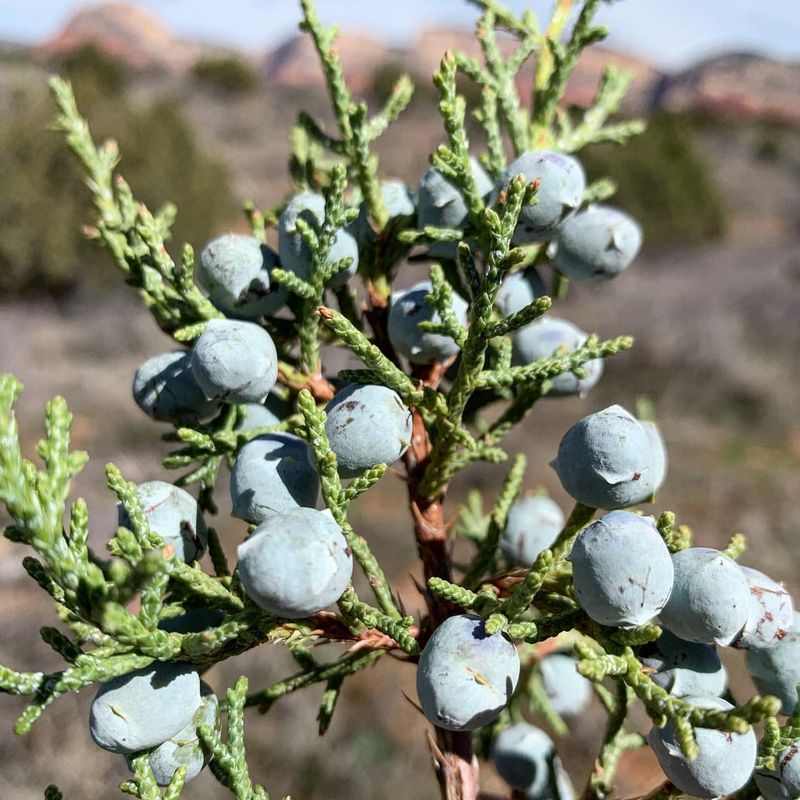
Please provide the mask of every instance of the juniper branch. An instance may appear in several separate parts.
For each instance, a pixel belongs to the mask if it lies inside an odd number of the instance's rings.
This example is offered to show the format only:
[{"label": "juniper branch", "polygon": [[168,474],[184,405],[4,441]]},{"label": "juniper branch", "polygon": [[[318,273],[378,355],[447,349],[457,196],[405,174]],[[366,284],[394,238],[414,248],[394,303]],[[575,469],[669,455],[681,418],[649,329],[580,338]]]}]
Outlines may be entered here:
[{"label": "juniper branch", "polygon": [[60,111],[55,128],[65,134],[69,147],[81,162],[87,174],[87,183],[92,193],[97,213],[93,235],[108,248],[129,284],[136,287],[161,328],[168,332],[174,332],[191,325],[203,324],[209,319],[223,316],[200,291],[191,278],[191,250],[184,249],[184,261],[178,265],[173,262],[165,247],[169,214],[154,217],[144,204],[136,200],[122,178],[113,174],[119,158],[116,142],[110,141],[99,147],[94,143],[86,120],[79,114],[71,84],[55,76],[49,82]]},{"label": "juniper branch", "polygon": [[304,390],[298,397],[298,405],[305,421],[304,433],[316,459],[323,498],[334,519],[340,527],[356,559],[368,579],[379,605],[384,613],[393,618],[398,618],[402,616],[397,608],[391,589],[383,571],[365,539],[353,530],[347,518],[347,507],[349,499],[345,497],[343,502],[343,492],[336,465],[336,458],[330,447],[325,430],[325,416],[323,411],[317,407],[309,392]]}]

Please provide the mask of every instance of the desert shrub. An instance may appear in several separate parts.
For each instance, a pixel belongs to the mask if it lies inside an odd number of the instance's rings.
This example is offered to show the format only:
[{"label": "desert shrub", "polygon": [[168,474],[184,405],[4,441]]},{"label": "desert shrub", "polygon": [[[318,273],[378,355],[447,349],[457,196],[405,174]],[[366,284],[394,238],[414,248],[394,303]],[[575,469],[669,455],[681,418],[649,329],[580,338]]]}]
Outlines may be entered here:
[{"label": "desert shrub", "polygon": [[762,130],[758,132],[753,150],[755,158],[761,161],[768,162],[778,162],[783,154],[784,149],[783,132],[780,126],[765,123]]},{"label": "desert shrub", "polygon": [[[30,92],[14,105],[17,109],[0,117],[0,172],[5,190],[0,194],[0,288],[7,296],[21,294],[58,294],[79,288],[99,287],[107,283],[108,273],[104,254],[77,235],[91,210],[80,173],[66,157],[60,139],[49,130],[52,116],[47,100],[37,92]],[[136,108],[114,89],[113,70],[105,74],[77,78],[76,91],[87,100],[98,136],[116,136],[124,156],[125,169],[145,201],[156,208],[171,200],[182,209],[175,225],[176,241],[205,239],[235,212],[225,167],[200,150],[191,127],[171,99],[161,99],[142,109]]]},{"label": "desert shrub", "polygon": [[[399,61],[387,61],[376,68],[371,79],[369,93],[374,102],[382,104],[388,100],[398,80],[409,71],[408,67]],[[410,106],[423,107],[428,106],[433,114],[439,98],[434,85],[428,80],[424,79],[416,81],[414,94]],[[475,104],[480,96],[480,88],[475,83],[470,81],[464,75],[459,75],[457,79],[458,90],[471,104]]]},{"label": "desert shrub", "polygon": [[623,149],[607,143],[588,147],[582,156],[588,173],[593,176],[607,175],[618,184],[618,191],[615,201],[626,207],[635,207],[644,230],[647,244],[653,246],[673,244],[677,242],[690,244],[719,237],[725,229],[725,207],[708,162],[700,156],[695,145],[692,120],[680,114],[662,112],[648,120],[647,130]]},{"label": "desert shrub", "polygon": [[91,84],[104,93],[110,95],[116,95],[125,89],[130,77],[128,65],[92,44],[85,44],[70,51],[54,60],[52,66],[54,70],[64,75],[77,85],[86,84]]},{"label": "desert shrub", "polygon": [[202,58],[192,65],[191,74],[199,83],[228,94],[242,94],[252,91],[258,84],[258,77],[254,69],[243,59],[231,56],[218,58]]}]

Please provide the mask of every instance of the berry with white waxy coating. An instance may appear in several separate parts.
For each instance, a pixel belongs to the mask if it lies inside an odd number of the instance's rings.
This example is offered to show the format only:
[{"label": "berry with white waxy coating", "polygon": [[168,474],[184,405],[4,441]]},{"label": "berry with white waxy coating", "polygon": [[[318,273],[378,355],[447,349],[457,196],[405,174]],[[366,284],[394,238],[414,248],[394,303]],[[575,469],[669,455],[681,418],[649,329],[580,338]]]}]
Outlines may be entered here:
[{"label": "berry with white waxy coating", "polygon": [[545,786],[540,789],[528,790],[524,795],[524,800],[575,800],[575,789],[558,755],[553,755],[550,764],[552,774]]},{"label": "berry with white waxy coating", "polygon": [[674,587],[669,600],[660,615],[660,621],[676,635],[688,641],[711,644],[729,645],[737,636],[747,621],[750,609],[750,592],[746,577],[737,563],[720,551],[711,548],[695,547],[678,551],[671,556],[674,569]]},{"label": "berry with white waxy coating", "polygon": [[794,626],[794,610],[791,596],[782,584],[778,583],[762,573],[749,567],[742,566],[741,569],[747,580],[750,593],[750,613],[739,637],[733,642],[733,646],[742,649],[766,649],[774,646],[784,638]]},{"label": "berry with white waxy coating", "polygon": [[697,695],[719,696],[724,692],[727,684],[727,674],[714,645],[686,642],[664,628],[659,639],[642,647],[639,652],[639,657],[642,663],[651,670],[650,677],[657,685],[676,696]]},{"label": "berry with white waxy coating", "polygon": [[135,372],[132,389],[134,399],[138,406],[149,416],[158,421],[192,425],[213,415],[220,409],[219,401],[207,399],[195,378],[191,368],[191,353],[185,350],[161,353],[145,361]]},{"label": "berry with white waxy coating", "polygon": [[278,255],[256,237],[230,233],[212,240],[201,252],[198,268],[198,280],[208,292],[209,298],[215,306],[230,316],[251,319],[273,314],[285,304],[288,294],[287,289],[271,281],[271,271],[278,266]]},{"label": "berry with white waxy coating", "polygon": [[764,768],[755,770],[754,779],[757,788],[761,796],[766,800],[795,800],[796,795],[791,795],[783,786],[780,779],[780,774],[778,769],[771,770]]},{"label": "berry with white waxy coating", "polygon": [[351,578],[353,567],[352,554],[342,531],[329,512],[300,507],[272,514],[238,548],[238,574],[245,592],[259,606],[277,617],[292,619],[303,618],[323,610],[340,598]]},{"label": "berry with white waxy coating", "polygon": [[230,403],[262,403],[276,383],[278,359],[274,343],[266,330],[254,323],[223,319],[212,319],[207,324],[203,332],[195,344],[192,354],[192,370],[195,378],[207,397]]},{"label": "berry with white waxy coating", "polygon": [[635,627],[643,624],[659,614],[667,602],[673,587],[673,566],[670,554],[651,517],[642,517],[627,511],[612,511],[583,529],[576,540],[569,558],[572,563],[574,586],[578,602],[590,618],[603,625],[623,627]]},{"label": "berry with white waxy coating", "polygon": [[535,203],[522,208],[512,242],[517,245],[548,240],[556,234],[561,224],[576,211],[582,201],[586,185],[585,175],[581,165],[573,156],[551,151],[529,151],[522,154],[508,166],[497,182],[491,200],[495,199],[516,175],[522,174],[528,183],[540,181]]},{"label": "berry with white waxy coating", "polygon": [[[417,205],[419,227],[432,226],[446,228],[460,228],[468,212],[466,203],[458,188],[440,172],[433,167],[423,174],[419,184]],[[470,157],[470,164],[478,195],[483,197],[490,193],[493,187],[492,181],[476,157]]]},{"label": "berry with white waxy coating", "polygon": [[319,481],[311,450],[303,439],[290,433],[270,433],[252,439],[241,448],[231,471],[230,488],[232,503],[232,515],[253,524],[261,523],[271,514],[300,506],[315,507],[319,491]]},{"label": "berry with white waxy coating", "polygon": [[552,740],[543,730],[527,722],[517,722],[502,730],[495,739],[492,749],[492,760],[498,775],[513,788],[538,795],[546,789],[550,776],[550,762],[554,755],[555,748]]},{"label": "berry with white waxy coating", "polygon": [[111,752],[127,754],[156,747],[176,735],[190,723],[195,712],[201,704],[200,681],[197,671],[187,664],[157,662],[151,666],[112,679],[101,685],[92,703],[89,722],[91,736],[98,746]]},{"label": "berry with white waxy coating", "polygon": [[384,386],[351,384],[340,390],[326,406],[326,432],[332,451],[336,454],[339,473],[345,477],[352,477],[375,465],[382,463],[389,465],[398,460],[405,452],[410,444],[413,424],[411,411],[406,407],[396,392]]},{"label": "berry with white waxy coating", "polygon": [[[647,738],[665,775],[678,789],[694,797],[709,799],[731,794],[741,788],[750,778],[753,772],[757,751],[756,733],[751,729],[742,734],[708,728],[696,727],[694,731],[698,748],[698,756],[692,761],[682,753],[672,724],[668,722],[664,728],[653,727]],[[727,711],[734,707],[722,698],[703,696],[689,696],[683,699],[695,707]]]},{"label": "berry with white waxy coating", "polygon": [[310,192],[302,192],[290,198],[279,218],[279,255],[282,266],[306,280],[310,275],[311,254],[297,227],[297,220],[302,219],[316,230],[325,220],[325,201],[322,194]]},{"label": "berry with white waxy coating", "polygon": [[562,653],[555,653],[544,658],[539,664],[542,687],[553,710],[561,716],[575,716],[582,712],[592,697],[592,683],[578,672],[575,659],[569,655]]},{"label": "berry with white waxy coating", "polygon": [[774,770],[762,769],[757,770],[755,774],[755,783],[765,800],[793,800],[800,795],[800,740],[795,740],[776,755],[776,765]]},{"label": "berry with white waxy coating", "polygon": [[[402,180],[395,179],[381,181],[380,186],[381,193],[390,222],[399,218],[414,216],[416,209],[414,197],[408,187]],[[352,229],[360,246],[376,240],[376,234],[370,224],[366,203],[362,203],[359,215],[353,224]]]},{"label": "berry with white waxy coating", "polygon": [[359,264],[359,256],[358,243],[349,226],[337,231],[335,237],[328,254],[328,261],[334,264],[349,258],[349,264],[329,279],[327,285],[334,289],[344,286],[352,276],[356,274]]},{"label": "berry with white waxy coating", "polygon": [[[137,493],[143,511],[151,530],[159,535],[166,546],[171,546],[178,558],[187,563],[193,561],[201,556],[207,544],[206,528],[199,505],[193,496],[184,489],[164,481],[154,480],[137,485]],[[128,526],[129,522],[123,505],[118,503],[118,517],[120,526]]]},{"label": "berry with white waxy coating", "polygon": [[245,410],[245,414],[242,420],[236,427],[237,430],[244,431],[248,431],[273,426],[278,424],[282,421],[282,417],[275,413],[271,409],[266,403],[272,395],[269,395],[264,403],[253,403],[241,404]]},{"label": "berry with white waxy coating", "polygon": [[[297,220],[302,219],[313,229],[319,233],[325,220],[325,199],[321,194],[305,192],[296,195],[291,198],[279,218],[279,253],[282,266],[305,280],[309,280],[312,263],[312,254],[297,227]],[[357,270],[359,261],[358,244],[355,237],[348,226],[337,231],[328,254],[328,262],[335,263],[346,258],[352,259],[350,265],[338,273],[330,280],[329,285],[333,287],[343,286]]]},{"label": "berry with white waxy coating", "polygon": [[643,426],[627,411],[619,405],[615,405],[584,417],[569,429],[562,438],[556,459],[551,464],[565,489],[574,499],[590,507],[612,509],[629,507],[645,501],[653,495],[654,457],[651,441]]},{"label": "berry with white waxy coating", "polygon": [[[422,281],[408,289],[394,295],[391,302],[388,324],[388,335],[396,352],[415,364],[441,363],[459,352],[460,347],[451,337],[438,333],[427,332],[417,326],[422,322],[441,322],[439,314],[426,299],[426,295],[431,294],[432,288],[430,281]],[[466,325],[468,305],[464,299],[453,292],[452,297],[452,308],[459,324]]]},{"label": "berry with white waxy coating", "polygon": [[[419,221],[420,227],[431,225],[439,227],[458,227],[467,213],[466,203],[455,185],[445,178],[443,174],[434,168],[430,168],[422,176],[417,192]],[[485,197],[492,191],[493,182],[479,160],[473,156],[469,156],[470,166],[478,196]]]},{"label": "berry with white waxy coating", "polygon": [[795,611],[793,627],[785,637],[772,647],[762,650],[747,650],[746,655],[746,667],[760,693],[774,695],[781,700],[783,714],[792,714],[798,701],[797,686],[800,681],[800,615]]},{"label": "berry with white waxy coating", "polygon": [[383,200],[390,219],[401,217],[410,216],[415,213],[415,200],[411,191],[404,181],[397,179],[389,179],[381,182],[380,187]]},{"label": "berry with white waxy coating", "polygon": [[[526,365],[543,358],[569,354],[583,346],[588,338],[588,334],[567,320],[552,316],[548,316],[537,319],[511,333],[512,349],[512,363],[516,365]],[[603,359],[592,359],[581,365],[585,374],[582,378],[571,372],[565,372],[551,379],[548,395],[553,397],[575,394],[583,395],[599,381],[604,369]]]},{"label": "berry with white waxy coating", "polygon": [[508,316],[521,310],[538,298],[547,295],[544,283],[534,267],[529,268],[515,272],[505,277],[498,291],[495,301],[497,307],[503,316]]},{"label": "berry with white waxy coating", "polygon": [[448,730],[473,730],[494,720],[509,702],[519,678],[520,662],[516,648],[502,633],[486,634],[484,620],[476,615],[462,614],[448,618],[436,628],[421,654],[417,670],[416,683],[419,702],[427,718],[434,724]]},{"label": "berry with white waxy coating", "polygon": [[655,422],[647,420],[638,420],[647,434],[651,444],[653,455],[653,467],[651,480],[654,493],[662,487],[666,478],[668,467],[668,455],[665,442],[660,431],[659,427]]},{"label": "berry with white waxy coating", "polygon": [[263,403],[251,403],[243,404],[245,415],[235,429],[242,431],[247,431],[274,426],[282,422],[292,412],[289,404],[271,391]]},{"label": "berry with white waxy coating", "polygon": [[557,247],[553,260],[554,269],[573,280],[608,280],[628,268],[640,250],[642,242],[642,230],[638,223],[625,212],[609,206],[594,205],[564,221],[558,233]]},{"label": "berry with white waxy coating", "polygon": [[[431,167],[421,178],[417,192],[417,224],[420,229],[430,226],[439,228],[460,229],[464,226],[468,213],[467,205],[460,191],[437,170]],[[478,194],[482,197],[487,195],[492,189],[493,185],[492,181],[478,160],[471,156],[470,163]],[[455,258],[457,246],[456,242],[437,242],[429,245],[429,254],[439,257]]]},{"label": "berry with white waxy coating", "polygon": [[165,786],[169,784],[178,768],[182,766],[186,768],[185,782],[189,782],[199,774],[207,763],[207,757],[196,730],[203,724],[219,731],[220,726],[219,700],[207,684],[201,682],[202,698],[200,706],[187,726],[177,734],[161,744],[147,756],[158,786]]},{"label": "berry with white waxy coating", "polygon": [[507,559],[515,564],[530,567],[540,553],[554,543],[565,524],[564,514],[558,504],[547,496],[537,495],[523,498],[513,503],[507,514],[506,523],[500,542],[500,548]]}]

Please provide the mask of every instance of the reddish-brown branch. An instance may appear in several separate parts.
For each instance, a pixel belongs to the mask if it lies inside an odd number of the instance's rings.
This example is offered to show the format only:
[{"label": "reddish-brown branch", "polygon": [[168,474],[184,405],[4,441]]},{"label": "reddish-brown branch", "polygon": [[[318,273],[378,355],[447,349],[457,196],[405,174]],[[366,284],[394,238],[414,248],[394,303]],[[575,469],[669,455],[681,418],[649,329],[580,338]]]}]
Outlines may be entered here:
[{"label": "reddish-brown branch", "polygon": [[[309,634],[317,643],[333,642],[352,643],[347,649],[348,654],[365,650],[384,650],[391,655],[403,660],[415,660],[415,657],[407,655],[391,637],[374,628],[367,628],[357,634],[348,629],[339,617],[332,612],[324,611],[309,617],[309,621],[314,625]],[[269,640],[274,631],[268,624],[263,628],[258,628],[241,637],[231,640],[222,648],[206,655],[190,654],[180,654],[177,658],[190,661],[200,666],[206,665],[210,666],[222,660],[241,654],[259,646]],[[417,626],[412,626],[407,631],[416,638],[420,634]]]},{"label": "reddish-brown branch", "polygon": [[309,376],[303,376],[302,380],[293,381],[283,373],[279,373],[278,378],[280,382],[297,392],[303,389],[309,390],[317,402],[322,403],[326,403],[332,399],[335,393],[335,389],[332,383],[319,372]]},{"label": "reddish-brown branch", "polygon": [[[443,505],[445,497],[444,492],[433,498],[426,497],[418,489],[430,458],[431,442],[422,418],[417,409],[413,409],[412,441],[404,457],[407,479],[409,506],[414,523],[414,531],[426,585],[429,578],[436,576],[450,580],[452,572],[448,535],[449,526],[444,517]],[[442,800],[479,800],[479,765],[472,748],[471,733],[448,731],[437,727],[435,739],[427,733]],[[375,343],[386,356],[398,364],[398,359],[387,333],[388,321],[388,303],[367,283],[369,306],[363,313],[372,330]],[[423,647],[427,637],[446,617],[459,612],[458,608],[423,588],[429,613],[427,626],[419,632],[418,640]],[[420,369],[414,376],[429,388],[437,388],[450,362]]]},{"label": "reddish-brown branch", "polygon": [[[430,457],[431,443],[421,415],[414,409],[413,417],[412,441],[404,457],[407,474],[408,494],[418,552],[423,566],[425,585],[432,576],[452,580],[452,566],[447,524],[444,515],[444,492],[434,497],[427,497],[418,490]],[[443,800],[477,800],[479,793],[479,765],[472,748],[471,732],[451,731],[436,727],[435,741],[428,733],[428,739]],[[459,611],[457,607],[432,592],[424,591],[429,613],[428,625],[420,634],[421,644],[444,619]],[[446,369],[446,365],[434,365],[417,375],[425,385],[436,388]]]},{"label": "reddish-brown branch", "polygon": [[[448,527],[444,517],[444,506],[445,492],[431,498],[420,492],[419,487],[429,462],[431,451],[431,442],[421,415],[414,408],[411,444],[404,457],[407,474],[409,505],[414,523],[414,531],[419,555],[422,561],[425,585],[432,576],[451,581],[452,573]],[[430,617],[430,632],[449,616],[455,613],[456,607],[433,593],[427,592],[426,596]],[[447,365],[437,364],[419,370],[415,375],[423,384],[432,388],[438,387]]]},{"label": "reddish-brown branch", "polygon": [[336,391],[332,383],[320,374],[316,374],[308,377],[307,387],[317,401],[326,403],[332,399]]},{"label": "reddish-brown branch", "polygon": [[[357,635],[349,630],[341,619],[334,612],[322,611],[308,619],[316,624],[310,635],[314,637],[333,642],[354,642],[348,652],[359,649],[399,649],[399,645],[389,636],[374,628],[367,628]],[[419,634],[416,626],[410,626],[407,631],[415,637]]]},{"label": "reddish-brown branch", "polygon": [[471,737],[468,732],[451,732],[436,728],[437,735],[435,742],[429,731],[426,734],[440,788],[442,800],[479,800],[479,767],[477,758],[472,751]]}]

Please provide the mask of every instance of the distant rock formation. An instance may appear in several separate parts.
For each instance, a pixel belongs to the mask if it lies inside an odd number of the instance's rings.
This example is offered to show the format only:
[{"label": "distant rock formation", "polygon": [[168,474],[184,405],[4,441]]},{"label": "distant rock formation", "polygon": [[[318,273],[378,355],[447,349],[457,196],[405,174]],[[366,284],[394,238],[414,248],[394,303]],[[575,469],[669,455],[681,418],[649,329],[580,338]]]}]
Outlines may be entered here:
[{"label": "distant rock formation", "polygon": [[187,69],[200,57],[211,52],[229,52],[224,49],[206,45],[198,42],[183,41],[173,36],[157,16],[148,10],[131,3],[121,2],[109,2],[80,9],[68,22],[61,32],[35,49],[35,56],[42,58],[56,57],[86,45],[92,45],[134,69],[143,70],[153,69],[171,72],[181,72]]},{"label": "distant rock formation", "polygon": [[[408,48],[393,48],[371,35],[359,32],[343,32],[336,43],[348,83],[358,94],[368,91],[374,76],[381,66],[391,63],[406,69],[417,82],[430,82],[432,73],[437,69],[446,50],[456,50],[480,59],[480,45],[470,31],[462,29],[432,28],[421,32]],[[633,71],[634,79],[626,104],[628,110],[643,111],[649,106],[649,98],[662,77],[658,70],[640,59],[603,48],[592,48],[584,53],[569,84],[566,100],[570,104],[589,105],[594,98],[603,68],[609,63]],[[306,36],[294,36],[267,54],[263,63],[263,73],[272,85],[295,87],[320,85],[323,80],[311,41]],[[531,92],[533,77],[533,59],[530,64],[522,69],[518,81],[523,97]],[[515,40],[501,34],[499,38],[500,49],[506,56],[514,50]]]},{"label": "distant rock formation", "polygon": [[607,66],[614,66],[632,73],[632,82],[623,103],[623,108],[629,113],[647,113],[651,107],[653,94],[663,78],[662,73],[650,64],[641,59],[602,47],[595,46],[584,51],[568,85],[565,99],[567,103],[585,107],[591,104],[597,91],[603,69]]},{"label": "distant rock formation", "polygon": [[765,117],[800,126],[800,64],[775,60],[750,53],[728,53],[706,60],[683,72],[665,77],[653,99],[653,105],[670,110],[689,110],[733,118],[750,118]]},{"label": "distant rock formation", "polygon": [[[273,50],[267,53],[263,61],[263,72],[269,82],[275,85],[299,88],[323,83],[323,78],[316,53],[310,37],[298,35],[290,38]],[[357,93],[364,93],[370,88],[376,71],[385,63],[395,61],[400,57],[384,42],[368,34],[351,30],[342,32],[336,41],[335,47],[341,59],[347,83]]]},{"label": "distant rock formation", "polygon": [[[647,113],[659,109],[715,114],[733,118],[771,118],[800,126],[800,65],[743,53],[730,53],[711,58],[679,73],[664,74],[642,59],[598,46],[584,52],[567,88],[565,103],[586,106],[594,99],[603,68],[610,63],[633,72],[634,78],[623,108],[629,113]],[[230,50],[175,38],[152,12],[126,2],[111,2],[79,10],[58,35],[34,50],[37,56],[52,57],[91,43],[134,69],[183,73],[201,56],[231,54]],[[430,78],[446,50],[460,50],[480,59],[480,46],[469,31],[458,29],[435,28],[422,31],[406,49],[393,48],[370,34],[351,30],[342,33],[335,46],[341,57],[347,82],[357,94],[367,94],[380,67],[391,64],[407,69],[420,84],[430,85]],[[308,36],[294,36],[263,56],[262,71],[269,84],[297,89],[321,84],[323,80],[312,44]],[[524,66],[517,81],[524,98],[532,89],[533,64]],[[500,34],[499,46],[507,54],[516,46],[510,37]]]}]

